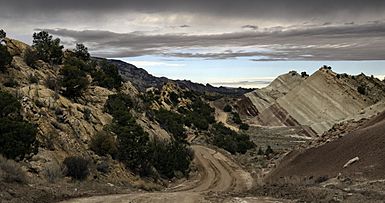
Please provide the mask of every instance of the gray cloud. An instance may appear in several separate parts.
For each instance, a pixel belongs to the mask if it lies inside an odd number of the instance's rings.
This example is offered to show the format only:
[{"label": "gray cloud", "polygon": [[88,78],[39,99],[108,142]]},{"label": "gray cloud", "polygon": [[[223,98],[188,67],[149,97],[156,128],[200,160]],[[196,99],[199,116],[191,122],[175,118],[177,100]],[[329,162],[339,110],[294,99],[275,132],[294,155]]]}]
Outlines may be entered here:
[{"label": "gray cloud", "polygon": [[129,0],[131,1],[121,0],[98,1],[90,0],[75,0],[57,1],[53,2],[49,0],[18,0],[8,1],[1,1],[0,11],[4,14],[26,15],[30,13],[45,14],[49,13],[56,14],[62,12],[70,12],[75,11],[90,12],[95,14],[125,11],[135,11],[151,13],[158,12],[179,12],[202,13],[224,16],[246,16],[276,18],[294,18],[336,16],[346,13],[357,16],[366,13],[370,13],[374,15],[383,14],[385,3],[383,0],[336,0],[298,0],[294,1],[280,0],[271,0],[267,1],[261,0],[209,0],[164,0],[160,1],[154,0]]},{"label": "gray cloud", "polygon": [[[67,44],[78,42],[85,43],[90,49],[94,55],[106,57],[124,57],[148,55],[211,59],[224,59],[242,57],[249,57],[256,61],[275,60],[372,60],[385,59],[384,53],[385,41],[385,0],[297,0],[293,1],[283,0],[162,0],[112,0],[108,1],[80,0],[53,1],[45,0],[15,0],[11,1],[0,0],[0,25],[7,30],[11,30],[9,36],[19,37],[24,40],[28,40],[33,28],[40,27],[59,37]],[[45,29],[58,27],[64,29]]]},{"label": "gray cloud", "polygon": [[[222,59],[241,57],[255,57],[255,60],[374,60],[381,60],[385,59],[385,22],[377,22],[376,23],[356,24],[328,25],[292,27],[288,28],[284,27],[276,27],[268,29],[261,29],[254,31],[247,31],[217,34],[194,35],[173,33],[175,34],[149,34],[142,32],[120,33],[116,33],[108,31],[90,30],[79,31],[64,29],[46,29],[52,34],[59,36],[72,38],[77,42],[86,43],[95,54],[106,57],[122,57],[146,55],[158,55],[189,58]],[[195,48],[200,49],[219,48],[221,47],[233,47],[226,50],[218,52],[196,51],[185,51],[186,49]]]},{"label": "gray cloud", "polygon": [[258,26],[252,25],[245,25],[240,28],[246,29],[257,30],[258,28]]}]

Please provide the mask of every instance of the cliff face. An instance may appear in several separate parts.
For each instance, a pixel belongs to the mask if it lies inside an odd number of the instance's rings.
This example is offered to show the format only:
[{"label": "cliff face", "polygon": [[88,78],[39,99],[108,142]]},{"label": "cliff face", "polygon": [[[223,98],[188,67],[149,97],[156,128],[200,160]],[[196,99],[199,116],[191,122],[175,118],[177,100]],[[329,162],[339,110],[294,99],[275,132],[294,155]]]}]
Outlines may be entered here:
[{"label": "cliff face", "polygon": [[[295,125],[309,126],[315,133],[319,135],[331,128],[335,124],[345,119],[364,114],[366,108],[370,108],[373,105],[384,100],[385,96],[385,83],[375,78],[366,76],[362,74],[355,76],[349,76],[345,74],[339,75],[326,68],[322,68],[309,77],[304,77],[294,74],[288,74],[280,76],[267,87],[259,90],[254,91],[245,95],[249,102],[257,111],[257,115],[249,115],[249,121],[257,125],[278,126],[297,126]],[[371,113],[376,113],[382,110],[381,108],[376,108]],[[358,90],[361,85],[365,92],[359,92]]]}]

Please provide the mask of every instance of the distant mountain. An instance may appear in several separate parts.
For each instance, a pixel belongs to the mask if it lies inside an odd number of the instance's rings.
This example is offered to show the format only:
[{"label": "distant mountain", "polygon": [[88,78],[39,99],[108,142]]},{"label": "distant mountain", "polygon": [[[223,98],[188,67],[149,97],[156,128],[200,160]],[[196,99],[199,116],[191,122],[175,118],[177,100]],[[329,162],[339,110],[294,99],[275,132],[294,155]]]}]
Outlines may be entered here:
[{"label": "distant mountain", "polygon": [[168,82],[174,82],[183,88],[187,88],[194,91],[202,93],[215,93],[224,95],[235,96],[240,96],[246,93],[253,91],[255,89],[239,88],[215,87],[209,84],[204,85],[199,83],[195,83],[188,80],[172,80],[165,77],[156,77],[150,74],[146,70],[137,67],[131,64],[118,60],[107,60],[111,63],[115,64],[118,68],[121,74],[124,79],[129,81],[139,90],[143,91],[147,88],[152,87],[159,87]]}]

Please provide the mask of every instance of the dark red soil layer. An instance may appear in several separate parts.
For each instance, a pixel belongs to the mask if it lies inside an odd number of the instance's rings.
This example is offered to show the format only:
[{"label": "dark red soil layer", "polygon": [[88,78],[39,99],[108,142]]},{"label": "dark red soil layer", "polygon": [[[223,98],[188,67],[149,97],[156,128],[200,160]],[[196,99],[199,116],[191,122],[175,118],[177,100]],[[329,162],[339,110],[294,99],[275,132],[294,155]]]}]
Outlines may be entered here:
[{"label": "dark red soil layer", "polygon": [[[290,152],[277,168],[269,177],[273,180],[277,180],[283,177],[293,177],[297,176],[302,177],[318,177],[322,176],[335,177],[340,173],[345,176],[360,177],[371,179],[385,178],[385,112],[382,113],[367,121],[357,130],[349,133],[343,137],[315,148],[306,149],[304,152]],[[350,165],[346,168],[342,168],[349,160],[356,157],[359,157],[359,161]]]}]

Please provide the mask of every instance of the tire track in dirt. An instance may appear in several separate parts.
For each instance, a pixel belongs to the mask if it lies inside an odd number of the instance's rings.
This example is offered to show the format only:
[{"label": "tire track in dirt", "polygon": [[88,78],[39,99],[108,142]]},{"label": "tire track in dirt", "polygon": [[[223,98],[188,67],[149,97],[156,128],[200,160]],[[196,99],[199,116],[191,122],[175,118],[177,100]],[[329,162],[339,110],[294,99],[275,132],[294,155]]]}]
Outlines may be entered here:
[{"label": "tire track in dirt", "polygon": [[218,152],[205,146],[197,145],[191,145],[194,151],[195,157],[194,161],[199,165],[199,177],[198,181],[191,181],[189,180],[173,188],[170,188],[164,192],[144,193],[136,193],[119,195],[97,196],[86,198],[82,198],[65,201],[67,203],[91,203],[104,202],[109,203],[132,202],[208,202],[205,199],[205,195],[210,192],[241,192],[251,188],[253,181],[249,173],[246,172],[229,158]]}]

